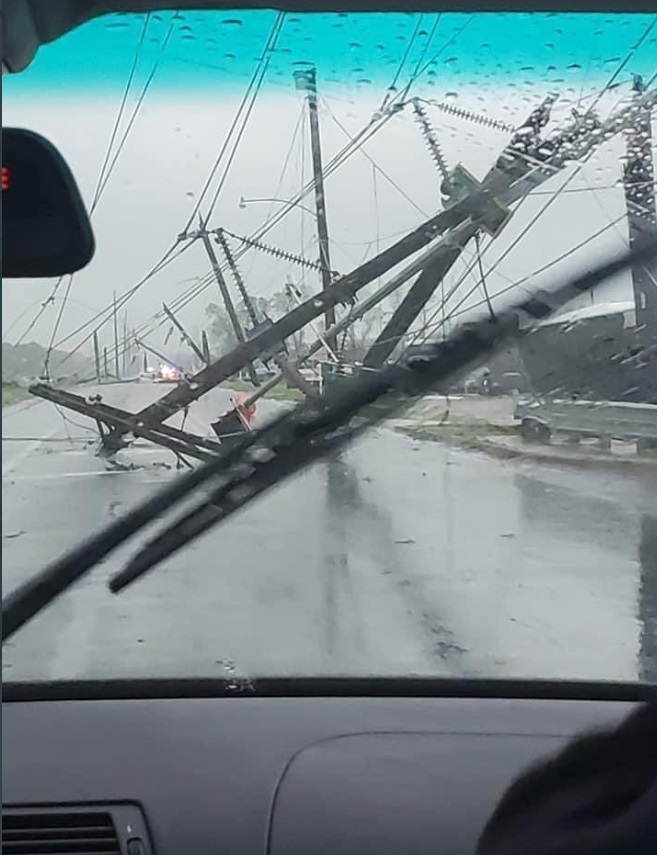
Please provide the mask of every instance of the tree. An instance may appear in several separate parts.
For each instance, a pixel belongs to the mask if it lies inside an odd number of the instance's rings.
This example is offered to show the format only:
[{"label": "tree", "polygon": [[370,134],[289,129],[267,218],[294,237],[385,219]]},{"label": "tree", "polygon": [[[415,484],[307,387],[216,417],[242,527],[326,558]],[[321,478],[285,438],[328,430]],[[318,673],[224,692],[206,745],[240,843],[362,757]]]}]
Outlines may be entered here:
[{"label": "tree", "polygon": [[[210,326],[208,332],[208,336],[211,341],[220,355],[227,353],[235,347],[238,342],[229,317],[224,307],[219,306],[217,303],[211,303],[205,308],[205,313],[210,321]],[[246,318],[239,317],[243,324]]]}]

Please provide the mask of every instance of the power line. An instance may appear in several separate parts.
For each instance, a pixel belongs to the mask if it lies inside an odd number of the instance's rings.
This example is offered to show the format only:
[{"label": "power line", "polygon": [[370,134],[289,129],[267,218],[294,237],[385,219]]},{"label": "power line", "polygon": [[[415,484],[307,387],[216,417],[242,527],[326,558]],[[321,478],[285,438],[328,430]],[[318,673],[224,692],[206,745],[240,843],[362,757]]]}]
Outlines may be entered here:
[{"label": "power line", "polygon": [[390,91],[395,91],[397,83],[417,37],[423,18],[423,14],[420,14],[416,22],[414,30],[405,51],[402,55],[399,65],[384,100],[383,107],[386,106]]},{"label": "power line", "polygon": [[148,13],[145,17],[140,39],[129,74],[112,131],[105,155],[98,178],[91,205],[91,211],[93,212],[100,197],[102,183],[109,161],[113,145],[116,138],[125,107],[127,103],[128,96],[136,71],[152,13]]},{"label": "power line", "polygon": [[[241,105],[234,119],[223,146],[207,181],[196,204],[187,227],[188,228],[191,221],[197,212],[218,167],[222,157],[229,144],[232,133],[236,126],[242,111],[247,102],[248,96],[252,88],[252,84],[256,84],[257,90],[262,82],[262,77],[256,72],[249,87]],[[182,252],[185,248],[178,253],[172,258],[169,257],[176,245],[173,245],[161,260],[156,264],[152,270],[127,292],[118,299],[117,303],[117,307],[122,308],[129,299],[152,277]],[[273,49],[286,13],[279,13],[263,55],[263,59],[266,59],[265,70],[269,61],[268,53]],[[85,329],[95,320],[114,309],[110,306],[97,315],[98,316],[80,327],[56,345],[59,346]],[[143,100],[143,96],[153,77],[156,66],[151,73],[148,80],[140,101],[137,106],[137,109]],[[73,353],[93,336],[93,331],[76,348]],[[163,50],[172,32],[172,27],[170,27],[163,45]],[[107,319],[106,317],[94,331],[96,332],[106,323]],[[218,190],[212,203],[213,206],[220,190]],[[132,123],[136,117],[136,110],[131,121]],[[243,127],[237,142],[238,142],[245,127]],[[234,157],[235,148],[230,158]],[[131,126],[129,124],[128,132]]]},{"label": "power line", "polygon": [[[108,168],[108,163],[133,80],[144,43],[150,17],[149,12],[145,19],[140,38],[132,65],[130,69],[117,116],[113,128],[101,168],[90,208],[89,216],[92,217],[109,180],[143,102],[145,96],[152,81],[173,30],[173,18],[157,59],[141,93],[126,130],[122,138],[117,151]],[[17,343],[19,345],[34,327],[48,306],[52,303],[65,276],[60,276],[54,286],[49,296],[34,319]],[[44,368],[46,367],[55,336],[59,327],[66,301],[70,293],[72,285],[72,274],[67,287],[64,303],[60,308],[44,363]]]},{"label": "power line", "polygon": [[263,55],[261,69],[248,105],[244,119],[239,130],[227,163],[223,170],[221,178],[206,214],[206,221],[210,218],[216,205],[219,196],[224,186],[249,120],[268,70],[271,59],[271,53],[275,50],[278,38],[282,29],[285,17],[285,13],[280,12],[278,16],[270,42]]},{"label": "power line", "polygon": [[[187,250],[190,244],[183,245],[174,255],[177,243],[171,246],[145,276],[117,299],[117,310],[123,307],[128,300],[149,280]],[[74,354],[93,337],[94,333],[99,331],[110,318],[114,310],[114,304],[110,305],[53,345],[58,348],[82,332],[105,315],[104,319],[65,357],[64,361]]]},{"label": "power line", "polygon": [[[360,152],[403,197],[407,201],[425,218],[429,215],[419,207],[406,191],[405,191],[378,165],[373,157],[372,157],[361,147]],[[338,127],[349,140],[353,139],[347,130],[337,118],[328,104],[321,99],[331,118]]]},{"label": "power line", "polygon": [[185,227],[184,232],[188,231],[197,215],[209,189],[213,179],[226,152],[244,109],[246,109],[252,91],[257,85],[264,62],[269,62],[269,54],[275,44],[286,16],[285,12],[279,12],[269,34],[261,57],[252,76],[220,150],[211,169],[207,179],[199,195]]},{"label": "power line", "polygon": [[619,75],[624,69],[647,38],[657,23],[657,17],[654,17],[648,25],[646,29],[636,44],[628,50],[626,55],[609,80],[587,111],[588,114],[593,111],[602,97],[613,85]]},{"label": "power line", "polygon": [[174,30],[174,18],[172,18],[158,55],[149,75],[145,82],[127,126],[101,185],[100,185],[97,198],[92,208],[92,212],[103,193],[120,155],[124,147],[130,132],[142,107],[145,97],[150,87],[161,62],[164,54]]},{"label": "power line", "polygon": [[[622,214],[617,219],[606,224],[593,234],[589,236],[556,258],[498,291],[492,298],[495,299],[519,287],[523,287],[526,282],[541,274],[572,255],[609,230],[624,218],[626,214]],[[417,333],[409,333],[408,336],[413,335],[413,343],[424,332],[437,331],[448,321],[486,305],[486,300],[480,301],[459,312],[460,307],[475,291],[479,283],[469,290],[459,301],[453,309],[448,313],[436,324],[430,323],[442,309],[442,305],[433,313],[427,325]]]}]

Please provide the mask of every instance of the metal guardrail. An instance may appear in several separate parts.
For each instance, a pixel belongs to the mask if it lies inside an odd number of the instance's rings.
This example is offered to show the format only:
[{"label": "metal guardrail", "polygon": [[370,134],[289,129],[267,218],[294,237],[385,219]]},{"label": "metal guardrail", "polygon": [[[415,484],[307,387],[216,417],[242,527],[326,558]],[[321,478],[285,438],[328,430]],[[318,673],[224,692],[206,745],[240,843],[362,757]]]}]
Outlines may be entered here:
[{"label": "metal guardrail", "polygon": [[521,421],[521,435],[548,442],[552,433],[564,433],[574,437],[595,437],[608,441],[613,440],[636,441],[647,447],[657,447],[657,405],[614,402],[524,400],[520,399],[516,404],[514,416]]}]

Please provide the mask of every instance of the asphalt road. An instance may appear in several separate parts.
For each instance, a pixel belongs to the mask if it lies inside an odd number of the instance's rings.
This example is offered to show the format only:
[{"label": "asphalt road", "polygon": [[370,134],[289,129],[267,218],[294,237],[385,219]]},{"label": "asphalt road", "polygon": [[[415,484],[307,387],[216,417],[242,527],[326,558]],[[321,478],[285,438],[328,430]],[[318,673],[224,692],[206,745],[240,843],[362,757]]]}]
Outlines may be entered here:
[{"label": "asphalt road", "polygon": [[[13,638],[2,651],[4,680],[137,676],[255,676],[265,674],[449,675],[608,679],[657,679],[657,480],[654,473],[549,468],[526,462],[502,461],[408,438],[381,428],[336,461],[318,465],[279,488],[118,595],[108,592],[105,580],[136,549],[134,542],[116,553]],[[82,539],[130,508],[176,475],[169,453],[140,442],[122,456],[140,467],[134,471],[112,472],[94,454],[94,433],[86,419],[72,414],[68,423],[51,404],[39,401],[3,411],[3,584],[5,593]],[[142,383],[102,387],[106,400],[135,412],[163,391],[162,386]],[[218,390],[193,406],[187,425],[190,430],[207,433],[209,422],[224,410],[230,393]],[[278,405],[264,402],[261,415]]]}]

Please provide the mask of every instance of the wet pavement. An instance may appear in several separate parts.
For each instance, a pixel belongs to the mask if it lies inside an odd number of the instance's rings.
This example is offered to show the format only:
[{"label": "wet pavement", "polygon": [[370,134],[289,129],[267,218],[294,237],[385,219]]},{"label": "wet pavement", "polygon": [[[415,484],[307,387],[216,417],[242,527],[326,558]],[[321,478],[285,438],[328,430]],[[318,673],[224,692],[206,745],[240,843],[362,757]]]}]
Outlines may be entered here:
[{"label": "wet pavement", "polygon": [[[657,477],[654,473],[566,469],[527,461],[501,460],[412,439],[380,428],[335,461],[319,463],[176,555],[116,597],[106,589],[107,577],[133,553],[138,540],[116,553],[13,638],[4,648],[4,680],[48,678],[324,674],[423,675],[657,680]],[[3,583],[5,593],[70,547],[140,501],[176,474],[169,453],[140,442],[122,457],[142,467],[134,471],[109,471],[93,453],[93,432],[83,416],[63,416],[48,402],[31,403],[3,412]],[[102,388],[108,402],[136,411],[164,391],[162,386],[142,383]],[[230,393],[219,389],[193,406],[186,427],[206,434],[209,422],[225,409]],[[279,405],[264,402],[260,408],[264,415]]]}]

